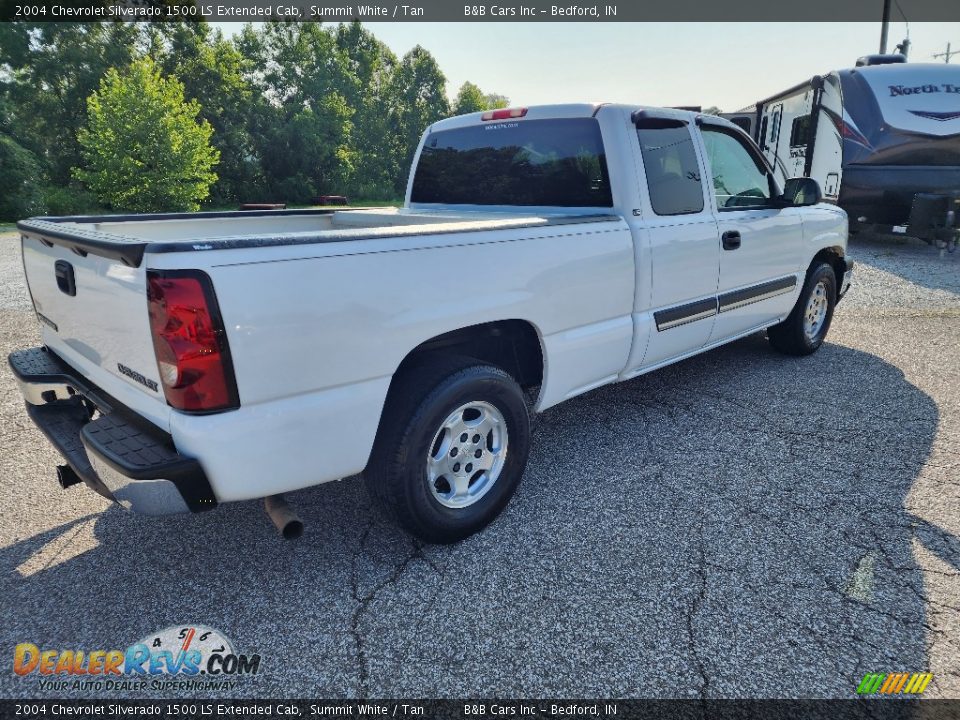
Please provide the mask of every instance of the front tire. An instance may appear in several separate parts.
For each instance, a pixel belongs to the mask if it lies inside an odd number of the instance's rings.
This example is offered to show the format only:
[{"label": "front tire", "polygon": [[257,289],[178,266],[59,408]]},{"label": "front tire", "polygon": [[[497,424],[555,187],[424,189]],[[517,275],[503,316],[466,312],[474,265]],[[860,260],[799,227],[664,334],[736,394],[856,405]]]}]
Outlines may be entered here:
[{"label": "front tire", "polygon": [[370,495],[399,525],[420,539],[435,543],[453,543],[479,531],[499,515],[517,488],[525,468],[529,449],[529,416],[522,389],[510,375],[498,368],[467,358],[431,358],[398,372],[388,397],[370,461],[364,475]]},{"label": "front tire", "polygon": [[812,354],[822,345],[830,326],[836,302],[837,288],[837,280],[833,268],[826,261],[816,265],[808,272],[804,286],[790,315],[782,322],[768,329],[768,338],[772,346],[778,351],[788,355],[801,356]]}]

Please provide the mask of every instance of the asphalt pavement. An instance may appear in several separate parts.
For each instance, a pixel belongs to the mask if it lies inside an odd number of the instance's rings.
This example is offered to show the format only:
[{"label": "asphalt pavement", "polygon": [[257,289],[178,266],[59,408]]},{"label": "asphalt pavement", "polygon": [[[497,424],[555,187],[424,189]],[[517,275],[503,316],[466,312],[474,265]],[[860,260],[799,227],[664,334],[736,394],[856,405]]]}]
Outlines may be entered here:
[{"label": "asphalt pavement", "polygon": [[[371,509],[364,487],[355,477],[290,495],[307,525],[303,539],[282,541],[256,502],[229,504],[203,515],[154,518],[129,515],[81,486],[61,491],[53,476],[59,457],[27,418],[10,373],[0,369],[0,655],[0,697],[183,697],[179,691],[41,690],[36,677],[12,674],[13,646],[26,641],[50,649],[120,649],[165,627],[198,624],[218,628],[241,651],[262,656],[259,672],[214,695],[225,697],[517,697],[852,697],[864,672],[933,671],[927,696],[960,698],[960,252],[943,258],[924,245],[854,242],[855,285],[839,307],[826,345],[811,358],[777,356],[761,334],[631,381],[595,391],[545,412],[538,421],[526,476],[505,514],[487,530],[455,546],[423,546],[386,524]],[[0,351],[38,345],[38,330],[23,283],[16,235],[0,235]]]}]

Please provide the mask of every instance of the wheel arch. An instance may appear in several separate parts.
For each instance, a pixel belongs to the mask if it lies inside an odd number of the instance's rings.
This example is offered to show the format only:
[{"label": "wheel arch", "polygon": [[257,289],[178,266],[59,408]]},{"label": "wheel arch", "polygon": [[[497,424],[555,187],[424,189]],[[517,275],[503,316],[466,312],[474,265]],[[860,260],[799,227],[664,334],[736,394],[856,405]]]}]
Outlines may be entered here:
[{"label": "wheel arch", "polygon": [[839,292],[842,279],[846,270],[845,249],[840,246],[828,246],[820,249],[813,257],[807,267],[805,277],[809,277],[810,274],[817,265],[822,262],[826,262],[833,268],[836,280],[835,285],[835,292]]},{"label": "wheel arch", "polygon": [[395,379],[409,366],[426,358],[441,355],[455,355],[469,357],[498,367],[512,376],[523,389],[528,391],[541,385],[544,377],[545,349],[541,332],[532,322],[519,319],[506,319],[467,326],[443,333],[426,340],[415,347],[404,357],[394,373],[391,388]]},{"label": "wheel arch", "polygon": [[[546,349],[540,329],[530,321],[515,318],[480,323],[451,330],[425,340],[410,350],[402,359],[393,373],[382,404],[372,442],[374,447],[382,432],[384,419],[392,400],[398,395],[405,376],[418,364],[433,359],[465,357],[496,366],[513,377],[528,396],[528,404],[532,404],[540,392],[546,370]],[[365,465],[369,463],[374,448],[372,446]]]}]

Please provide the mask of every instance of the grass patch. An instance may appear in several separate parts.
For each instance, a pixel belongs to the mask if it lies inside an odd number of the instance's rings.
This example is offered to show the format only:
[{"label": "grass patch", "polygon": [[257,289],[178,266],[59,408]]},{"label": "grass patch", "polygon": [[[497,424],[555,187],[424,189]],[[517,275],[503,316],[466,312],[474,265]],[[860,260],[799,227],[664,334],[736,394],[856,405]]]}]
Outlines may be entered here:
[{"label": "grass patch", "polygon": [[396,199],[368,200],[363,200],[351,201],[348,205],[348,207],[399,207],[403,205],[403,198],[398,198]]}]

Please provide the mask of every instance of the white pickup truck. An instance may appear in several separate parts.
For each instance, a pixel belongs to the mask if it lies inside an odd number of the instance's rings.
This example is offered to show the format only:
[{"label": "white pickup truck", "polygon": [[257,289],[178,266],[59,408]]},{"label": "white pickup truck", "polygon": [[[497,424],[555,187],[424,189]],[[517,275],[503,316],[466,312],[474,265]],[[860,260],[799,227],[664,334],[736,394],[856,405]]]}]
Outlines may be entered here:
[{"label": "white pickup truck", "polygon": [[273,520],[290,536],[303,528],[280,494],[363,472],[371,493],[407,530],[428,541],[452,543],[494,520],[516,490],[528,459],[530,410],[540,411],[604,384],[622,381],[763,329],[776,349],[798,355],[814,352],[824,340],[836,303],[849,286],[852,264],[846,257],[847,219],[842,209],[822,203],[818,185],[808,178],[791,179],[782,191],[752,140],[725,119],[675,110],[606,104],[572,104],[491,111],[447,119],[427,128],[411,170],[405,204],[401,209],[317,210],[36,218],[21,221],[23,263],[44,346],[9,355],[31,417],[66,459],[57,471],[62,486],[82,482],[130,509],[151,513],[208,510],[223,502],[265,497]]}]

